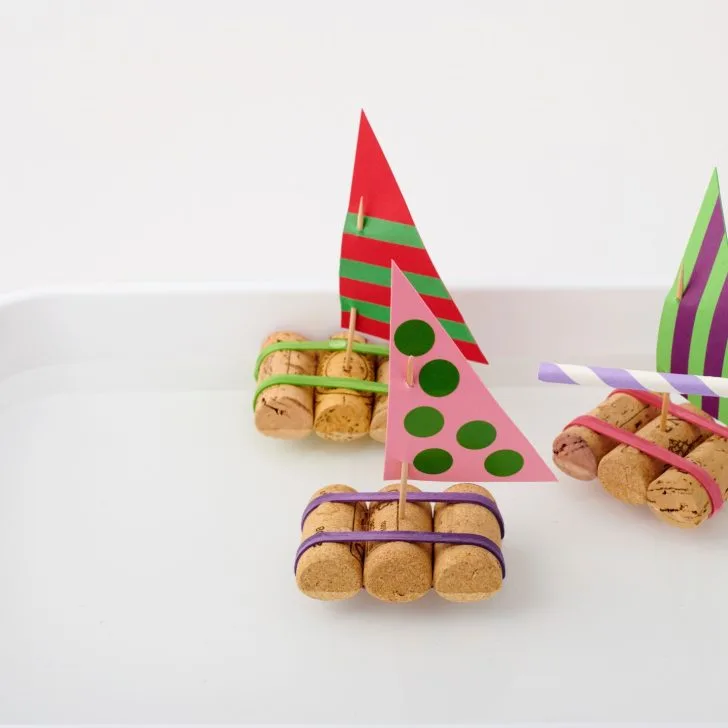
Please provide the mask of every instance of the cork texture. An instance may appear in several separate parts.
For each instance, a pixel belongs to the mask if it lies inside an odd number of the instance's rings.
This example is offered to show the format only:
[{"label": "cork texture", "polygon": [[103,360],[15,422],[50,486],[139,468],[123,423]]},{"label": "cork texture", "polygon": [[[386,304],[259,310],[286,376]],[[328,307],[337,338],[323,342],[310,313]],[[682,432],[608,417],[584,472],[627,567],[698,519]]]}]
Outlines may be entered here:
[{"label": "cork texture", "polygon": [[[432,545],[398,542],[368,543],[364,565],[364,588],[374,597],[386,602],[408,602],[421,598],[432,586]],[[433,524],[431,504],[406,502],[404,517],[400,522],[398,515],[398,501],[371,503],[369,514],[369,531],[405,530],[431,533]],[[400,489],[398,483],[382,487],[383,493]],[[416,486],[408,485],[408,492],[421,492]]]},{"label": "cork texture", "polygon": [[[306,595],[315,599],[331,601],[350,598],[359,593],[362,587],[362,566],[364,554],[364,544],[359,543],[351,544],[323,543],[310,548],[301,556],[296,569],[296,579],[299,589]],[[367,508],[365,502],[353,503],[323,503],[310,513],[303,524],[301,541],[319,532],[325,531],[338,532],[349,532],[367,529]],[[316,491],[311,500],[327,493],[356,493],[355,489],[345,485],[335,484]]]},{"label": "cork texture", "polygon": [[[585,427],[577,425],[567,428],[555,438],[552,448],[554,464],[563,472],[573,478],[585,481],[594,480],[597,476],[598,467],[601,461],[618,443]],[[659,415],[659,409],[644,404],[627,393],[613,393],[588,414],[631,433],[635,433],[646,424]]]},{"label": "cork texture", "polygon": [[[373,394],[347,389],[337,389],[320,387],[315,390],[314,432],[322,439],[337,441],[350,441],[364,437],[368,434],[372,415]],[[346,368],[346,352],[342,351],[320,352],[317,373],[322,376],[341,377],[373,381],[375,376],[375,357],[352,352],[350,358],[350,366]],[[337,333],[330,339],[347,339],[347,333]],[[367,342],[363,336],[355,335],[354,340],[361,343]]]},{"label": "cork texture", "polygon": [[[648,485],[646,498],[648,506],[656,516],[666,523],[683,528],[693,528],[699,525],[711,515],[711,506],[707,492],[694,477],[674,468],[670,468]],[[728,440],[712,434],[687,454],[686,459],[702,467],[715,481],[721,490],[724,502],[728,497]]]},{"label": "cork texture", "polygon": [[[256,401],[254,416],[256,428],[266,436],[283,439],[300,439],[312,434],[314,419],[314,396],[311,388],[292,385],[275,385],[263,391]],[[315,374],[317,365],[317,353],[309,351],[284,351],[271,352],[261,363],[258,376],[258,383],[278,374],[298,374],[311,375]],[[262,349],[271,344],[286,341],[306,341],[306,338],[296,333],[283,331],[273,333],[263,343]]]},{"label": "cork texture", "polygon": [[[598,477],[604,488],[616,498],[624,502],[634,504],[645,504],[647,496],[647,490],[650,483],[667,469],[668,465],[647,455],[628,445],[620,444],[603,457],[598,467]],[[667,418],[665,430],[661,430],[659,416],[649,422],[637,431],[636,435],[645,440],[659,445],[680,456],[684,456],[697,444],[707,438],[707,432],[669,413]],[[707,418],[707,414],[688,403],[685,408]]]},{"label": "cork texture", "polygon": [[[374,398],[371,421],[369,431],[370,437],[377,442],[384,443],[386,438],[386,431],[388,404],[388,394],[377,394]],[[378,364],[376,381],[381,383],[388,384],[389,380],[389,359],[385,357],[381,357]]]},{"label": "cork texture", "polygon": [[[470,602],[486,599],[496,593],[502,586],[502,573],[500,564],[494,556],[483,548],[467,545],[434,544],[433,587],[441,597],[454,602]],[[487,537],[497,545],[501,545],[500,527],[494,515],[485,507],[473,504],[458,504],[436,503],[434,511],[434,532],[439,533],[470,533]],[[494,498],[486,488],[470,483],[460,483],[447,488],[446,492],[474,493]]]}]

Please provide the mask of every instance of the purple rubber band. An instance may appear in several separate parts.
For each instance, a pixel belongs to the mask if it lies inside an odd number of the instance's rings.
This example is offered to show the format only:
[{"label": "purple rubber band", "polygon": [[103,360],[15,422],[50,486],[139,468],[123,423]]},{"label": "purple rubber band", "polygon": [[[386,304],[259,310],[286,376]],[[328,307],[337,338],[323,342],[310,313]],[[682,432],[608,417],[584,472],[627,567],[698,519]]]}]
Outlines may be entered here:
[{"label": "purple rubber band", "polygon": [[[407,502],[435,502],[471,504],[482,506],[491,512],[498,522],[502,539],[505,535],[504,524],[502,516],[495,501],[481,494],[449,492],[439,493],[413,492],[406,495]],[[399,501],[399,491],[381,492],[338,493],[328,493],[311,500],[304,511],[301,523],[302,529],[306,519],[311,512],[324,503],[331,502],[335,503],[378,502]]]},{"label": "purple rubber band", "polygon": [[325,543],[363,543],[382,542],[439,543],[458,545],[470,545],[482,548],[492,554],[499,562],[504,579],[506,572],[504,557],[500,549],[492,540],[480,535],[460,533],[441,533],[410,531],[350,531],[348,532],[320,532],[313,535],[302,542],[297,551],[294,564],[294,574],[301,557],[309,548]]}]

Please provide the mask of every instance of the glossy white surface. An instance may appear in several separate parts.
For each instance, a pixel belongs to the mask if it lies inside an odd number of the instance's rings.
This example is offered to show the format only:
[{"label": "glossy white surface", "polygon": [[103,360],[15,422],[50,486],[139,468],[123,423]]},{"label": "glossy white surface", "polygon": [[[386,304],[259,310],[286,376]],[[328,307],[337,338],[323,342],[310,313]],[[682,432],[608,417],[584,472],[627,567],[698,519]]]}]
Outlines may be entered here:
[{"label": "glossy white surface", "polygon": [[[723,626],[728,583],[721,577],[728,555],[725,513],[692,534],[671,530],[643,511],[618,504],[594,484],[504,485],[492,487],[506,520],[505,554],[509,571],[503,591],[490,602],[458,607],[431,595],[411,605],[387,606],[362,595],[348,603],[328,604],[308,600],[297,592],[291,570],[302,510],[311,493],[326,482],[346,482],[362,490],[379,487],[382,466],[380,446],[334,446],[313,440],[290,444],[261,438],[252,428],[251,369],[260,338],[282,325],[316,335],[327,333],[337,301],[333,295],[177,287],[173,291],[134,289],[59,292],[7,302],[0,309],[0,716],[5,723],[348,723],[374,724],[567,722],[609,724],[728,721],[728,698],[722,686],[728,665],[728,635]],[[553,436],[570,418],[591,408],[603,395],[596,389],[539,384],[534,377],[540,357],[646,366],[652,355],[650,337],[662,295],[645,290],[617,298],[608,293],[493,294],[463,293],[456,297],[494,366],[480,370],[507,411],[547,457]],[[574,311],[592,324],[576,342]]]}]

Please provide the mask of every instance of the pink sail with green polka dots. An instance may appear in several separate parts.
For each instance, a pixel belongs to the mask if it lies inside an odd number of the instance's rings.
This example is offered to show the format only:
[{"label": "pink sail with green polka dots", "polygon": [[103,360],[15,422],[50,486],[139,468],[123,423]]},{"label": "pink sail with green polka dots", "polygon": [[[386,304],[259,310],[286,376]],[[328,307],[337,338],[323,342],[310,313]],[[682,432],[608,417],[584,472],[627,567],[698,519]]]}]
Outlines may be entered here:
[{"label": "pink sail with green polka dots", "polygon": [[[400,478],[402,462],[408,463],[410,479],[429,481],[491,482],[496,481],[527,482],[552,482],[556,480],[551,470],[493,397],[457,346],[398,267],[392,261],[389,390],[384,479]],[[407,384],[407,369],[410,356],[412,360],[413,386]]]}]

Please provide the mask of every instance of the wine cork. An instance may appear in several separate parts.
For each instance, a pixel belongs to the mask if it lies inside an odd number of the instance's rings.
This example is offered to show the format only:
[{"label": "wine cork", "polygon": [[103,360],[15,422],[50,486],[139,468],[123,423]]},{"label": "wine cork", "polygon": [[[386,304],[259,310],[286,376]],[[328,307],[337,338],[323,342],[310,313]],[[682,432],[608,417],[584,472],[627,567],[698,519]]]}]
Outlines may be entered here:
[{"label": "wine cork", "polygon": [[[370,437],[378,442],[384,443],[386,438],[386,431],[388,404],[388,394],[376,394],[374,400],[371,422],[369,430]],[[385,357],[381,357],[378,364],[376,381],[381,383],[388,384],[389,380],[389,359]]]},{"label": "wine cork", "polygon": [[[299,589],[308,596],[320,600],[338,600],[350,598],[359,593],[362,587],[362,567],[364,552],[364,544],[323,543],[311,547],[301,555],[296,568],[296,579]],[[366,530],[367,506],[362,502],[352,503],[323,503],[313,510],[307,517],[303,525],[301,541],[321,531],[342,532]],[[331,485],[316,491],[311,500],[327,493],[356,493],[354,489],[345,485]]]},{"label": "wine cork", "polygon": [[[491,553],[480,547],[469,545],[435,544],[434,555],[433,585],[436,592],[445,599],[455,602],[468,602],[482,600],[491,596],[501,588],[503,577],[500,563]],[[439,533],[468,533],[484,536],[500,547],[501,541],[500,527],[496,517],[486,508],[477,504],[436,503],[434,514],[434,532]],[[488,490],[480,486],[468,483],[460,483],[447,488],[446,492],[474,493],[493,498]]]},{"label": "wine cork", "polygon": [[[597,470],[601,459],[619,444],[610,438],[595,432],[584,426],[576,425],[567,428],[555,438],[552,448],[554,464],[566,474],[576,479],[587,481],[594,480],[597,476]],[[611,393],[607,398],[588,414],[631,433],[635,432],[660,414],[658,409],[643,403],[627,393]]]},{"label": "wine cork", "polygon": [[[401,542],[368,543],[364,565],[364,588],[375,598],[388,602],[405,602],[417,600],[430,590],[432,582],[432,545]],[[390,531],[399,530],[432,532],[432,511],[430,503],[413,503],[408,501],[405,505],[404,518],[400,521],[398,517],[398,501],[372,503],[369,512],[369,531]],[[381,488],[385,492],[399,489],[398,483]],[[421,492],[416,486],[408,485],[408,492]]]},{"label": "wine cork", "polygon": [[[711,506],[708,494],[694,477],[675,468],[670,468],[648,485],[646,498],[648,506],[658,518],[672,525],[683,528],[693,528],[699,525],[711,515]],[[687,454],[686,459],[702,467],[714,480],[720,488],[724,502],[728,497],[728,440],[713,434]]]},{"label": "wine cork", "polygon": [[[258,431],[267,436],[283,439],[298,439],[308,436],[313,431],[314,415],[314,396],[312,388],[286,384],[272,386],[262,391],[258,397],[255,406],[255,424]],[[271,353],[262,361],[258,375],[258,383],[278,374],[297,374],[312,375],[316,373],[317,355],[316,351],[289,351],[283,350]],[[263,342],[263,348],[273,343],[288,341],[306,341],[306,337],[290,332],[275,332]]]},{"label": "wine cork", "polygon": [[[337,441],[348,441],[365,437],[369,430],[372,411],[372,394],[344,388],[338,389],[318,387],[315,393],[314,431],[322,439]],[[341,377],[373,381],[375,373],[374,356],[354,352],[350,353],[350,367],[346,367],[346,351],[332,351],[320,353],[318,365],[318,374],[322,376]],[[347,339],[347,333],[332,335],[332,339]],[[355,334],[354,341],[364,343],[367,339]]]},{"label": "wine cork", "polygon": [[[649,484],[670,466],[628,445],[620,444],[603,457],[598,467],[597,475],[604,488],[616,498],[626,503],[645,504]],[[659,445],[678,455],[684,456],[698,443],[705,439],[708,435],[706,431],[672,414],[668,414],[665,431],[661,430],[659,416],[636,432],[638,437]],[[704,412],[690,404],[686,404],[685,408],[707,419],[709,417]]]}]

